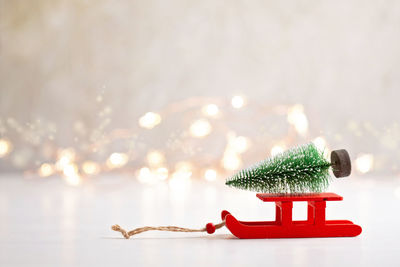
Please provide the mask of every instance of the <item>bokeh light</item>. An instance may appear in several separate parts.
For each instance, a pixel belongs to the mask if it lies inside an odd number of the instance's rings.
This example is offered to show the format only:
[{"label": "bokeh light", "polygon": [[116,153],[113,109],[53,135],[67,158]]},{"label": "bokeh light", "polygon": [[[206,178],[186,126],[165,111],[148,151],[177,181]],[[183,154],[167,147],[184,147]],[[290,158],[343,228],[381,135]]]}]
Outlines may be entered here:
[{"label": "bokeh light", "polygon": [[51,164],[47,163],[43,163],[40,167],[38,172],[40,177],[47,177],[53,175],[55,171],[55,167]]},{"label": "bokeh light", "polygon": [[156,169],[155,174],[158,180],[166,180],[168,177],[168,173],[169,173],[168,169],[164,167],[161,167]]},{"label": "bokeh light", "polygon": [[355,163],[356,169],[361,173],[366,173],[372,170],[374,161],[374,158],[372,154],[361,154],[356,158]]},{"label": "bokeh light", "polygon": [[231,171],[239,169],[241,167],[242,163],[240,156],[234,151],[230,150],[226,150],[224,153],[222,161],[222,164],[223,166],[226,170]]},{"label": "bokeh light", "polygon": [[313,141],[314,144],[319,150],[324,151],[327,147],[327,143],[324,137],[320,136],[318,137],[316,137]]},{"label": "bokeh light", "polygon": [[161,151],[155,150],[148,152],[147,157],[147,161],[150,166],[159,166],[164,163],[165,159],[165,158],[164,154]]},{"label": "bokeh light", "polygon": [[[285,136],[285,131],[278,136],[270,133],[279,124],[257,128],[253,131],[248,131],[235,121],[243,114],[257,110],[263,106],[255,107],[258,102],[244,110],[239,110],[248,103],[243,96],[238,95],[228,99],[192,98],[174,103],[161,110],[166,117],[162,119],[160,113],[148,112],[138,119],[140,127],[151,130],[165,119],[165,128],[156,129],[149,132],[127,127],[114,129],[108,132],[105,127],[110,123],[110,115],[114,109],[102,98],[99,115],[101,119],[99,127],[90,132],[90,127],[82,120],[75,120],[72,127],[77,135],[73,140],[77,143],[68,147],[59,147],[54,139],[57,132],[56,124],[45,127],[33,124],[26,128],[14,118],[8,120],[7,125],[17,132],[24,135],[25,140],[34,139],[33,146],[22,149],[13,146],[7,137],[0,138],[0,158],[13,151],[10,163],[18,169],[33,168],[40,178],[54,175],[61,175],[79,183],[88,176],[97,175],[111,171],[116,172],[132,172],[142,182],[149,184],[184,176],[212,181],[241,168],[244,162],[249,163],[246,159],[266,156],[260,149],[251,149],[261,141],[257,131],[278,141],[270,147],[270,155],[274,156],[293,146],[311,141],[320,149],[328,153],[327,137],[323,136],[322,131],[312,139],[308,140],[309,132],[308,118],[302,104],[290,105],[274,105],[268,108],[267,114],[275,115],[280,119],[285,118],[290,127]],[[374,166],[374,156],[367,154],[354,159],[355,169],[360,173],[367,173],[385,163],[384,159]],[[47,128],[42,134],[49,138],[35,160],[33,155],[38,137],[31,138],[37,133],[33,129]],[[350,120],[350,130],[359,136],[362,124]],[[335,133],[328,137],[334,142],[338,142],[337,136],[342,134]],[[391,131],[387,130],[386,135],[393,136],[398,128],[394,127]],[[160,142],[151,143],[154,137],[160,138]],[[121,148],[128,152],[115,152]],[[210,166],[218,166],[222,168],[211,169]],[[164,132],[167,127],[171,127],[168,132]],[[97,162],[86,159],[95,158]],[[393,166],[391,170],[398,170]],[[184,161],[176,163],[179,159]],[[365,124],[370,128],[371,124]]]},{"label": "bokeh light", "polygon": [[78,168],[76,164],[71,163],[71,164],[66,165],[63,169],[63,174],[68,177],[71,176],[76,176],[78,173]]},{"label": "bokeh light", "polygon": [[91,161],[85,161],[82,165],[82,169],[85,174],[91,175],[95,175],[99,173],[100,171],[100,167],[98,163]]},{"label": "bokeh light", "polygon": [[147,112],[146,114],[139,118],[139,125],[144,128],[149,129],[151,129],[161,123],[161,115],[157,113],[151,112]]},{"label": "bokeh light", "polygon": [[289,123],[293,125],[296,130],[301,136],[305,136],[308,132],[308,121],[307,117],[304,112],[304,108],[303,106],[298,104],[299,105],[295,105],[289,109],[287,119]]},{"label": "bokeh light", "polygon": [[139,169],[137,177],[139,182],[144,183],[148,182],[149,179],[151,175],[150,169],[147,167],[143,167]]},{"label": "bokeh light", "polygon": [[202,138],[208,135],[209,135],[212,130],[212,127],[210,123],[205,119],[200,119],[193,122],[190,127],[190,134],[194,137],[198,138]]},{"label": "bokeh light", "polygon": [[128,155],[124,153],[112,153],[109,157],[107,161],[107,166],[110,168],[120,168],[124,166],[128,161]]},{"label": "bokeh light", "polygon": [[245,101],[244,97],[240,96],[234,96],[231,100],[231,104],[234,108],[238,109],[243,107],[245,103]]},{"label": "bokeh light", "polygon": [[11,142],[5,139],[0,139],[0,158],[5,156],[11,152],[12,147]]},{"label": "bokeh light", "polygon": [[218,115],[219,113],[219,109],[217,105],[213,104],[209,104],[205,106],[204,106],[202,110],[203,114],[207,116],[214,117]]},{"label": "bokeh light", "polygon": [[284,152],[285,151],[285,147],[281,145],[274,145],[271,149],[271,156],[275,156]]},{"label": "bokeh light", "polygon": [[68,148],[64,149],[59,149],[57,153],[57,157],[58,159],[56,163],[56,169],[60,171],[63,171],[66,166],[72,163],[75,159],[76,153],[75,155],[75,150],[72,148]]},{"label": "bokeh light", "polygon": [[78,174],[74,174],[76,175],[66,176],[65,179],[66,183],[73,186],[77,186],[81,184],[81,176]]},{"label": "bokeh light", "polygon": [[204,176],[205,180],[210,181],[215,181],[217,178],[217,174],[216,170],[212,169],[207,169],[204,174]]},{"label": "bokeh light", "polygon": [[233,133],[229,133],[228,136],[228,149],[234,150],[237,153],[242,153],[248,150],[250,144],[250,140],[247,138],[243,136],[237,136]]}]

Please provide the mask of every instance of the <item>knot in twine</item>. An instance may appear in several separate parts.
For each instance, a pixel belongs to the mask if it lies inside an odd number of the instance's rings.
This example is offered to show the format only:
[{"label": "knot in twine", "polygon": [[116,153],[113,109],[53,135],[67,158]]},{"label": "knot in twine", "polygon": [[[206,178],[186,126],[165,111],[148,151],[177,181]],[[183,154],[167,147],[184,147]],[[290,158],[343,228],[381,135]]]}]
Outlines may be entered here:
[{"label": "knot in twine", "polygon": [[206,232],[210,234],[214,233],[215,231],[216,230],[221,228],[225,225],[225,221],[215,225],[211,223],[209,223],[204,227],[200,229],[193,229],[174,226],[164,226],[154,227],[148,226],[137,228],[128,232],[122,228],[118,225],[117,224],[112,226],[111,229],[114,231],[120,232],[126,239],[128,239],[132,236],[143,232],[155,230],[158,231],[184,232]]}]

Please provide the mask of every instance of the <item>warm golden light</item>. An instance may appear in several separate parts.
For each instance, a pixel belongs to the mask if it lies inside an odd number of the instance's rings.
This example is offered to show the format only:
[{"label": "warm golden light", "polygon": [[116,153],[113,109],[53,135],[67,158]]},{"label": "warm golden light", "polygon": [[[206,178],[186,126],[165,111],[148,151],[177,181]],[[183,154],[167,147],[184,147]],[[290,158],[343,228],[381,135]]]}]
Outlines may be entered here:
[{"label": "warm golden light", "polygon": [[57,151],[57,154],[58,158],[66,158],[70,160],[71,161],[73,161],[75,158],[75,154],[76,156],[75,150],[72,148],[64,148],[66,149],[61,149]]},{"label": "warm golden light", "polygon": [[205,106],[202,110],[204,115],[212,117],[214,117],[219,114],[219,109],[217,105],[213,104],[209,104]]},{"label": "warm golden light", "polygon": [[304,107],[302,105],[298,104],[289,108],[287,118],[288,122],[292,124],[295,124],[297,117],[299,114],[303,114],[304,112]]},{"label": "warm golden light", "polygon": [[66,176],[76,176],[78,173],[78,168],[75,163],[74,165],[73,163],[71,164],[69,164],[65,166],[63,170],[63,174]]},{"label": "warm golden light", "polygon": [[304,114],[299,115],[294,126],[295,126],[296,131],[301,135],[304,136],[307,134],[308,130],[308,121],[306,116]]},{"label": "warm golden light", "polygon": [[110,168],[119,168],[125,166],[128,161],[128,155],[124,153],[112,153],[109,157],[107,161],[107,166]]},{"label": "warm golden light", "polygon": [[307,134],[308,130],[308,120],[304,112],[304,108],[303,106],[298,104],[299,105],[295,105],[289,109],[287,118],[288,122],[294,126],[296,130],[300,135],[304,136]]},{"label": "warm golden light", "polygon": [[53,165],[47,163],[43,163],[40,167],[38,172],[39,174],[39,176],[43,177],[47,177],[53,174],[55,170]]},{"label": "warm golden light", "polygon": [[155,175],[158,178],[156,179],[162,180],[166,180],[168,177],[168,173],[169,173],[167,168],[163,167],[161,167],[157,169],[156,168]]},{"label": "warm golden light", "polygon": [[190,134],[194,137],[201,138],[206,136],[211,133],[212,127],[211,125],[207,120],[203,119],[199,119],[191,124],[190,129]]},{"label": "warm golden light", "polygon": [[74,186],[78,186],[81,182],[81,177],[77,174],[69,176],[67,176],[65,177],[65,181],[70,185]]},{"label": "warm golden light", "polygon": [[180,161],[182,162],[178,162],[175,166],[175,169],[176,171],[191,172],[193,167],[191,163],[186,161]]},{"label": "warm golden light", "polygon": [[232,106],[237,109],[242,108],[244,106],[245,102],[244,98],[241,96],[234,96],[231,101]]},{"label": "warm golden light", "polygon": [[99,173],[100,171],[100,167],[98,163],[91,161],[85,161],[82,165],[82,169],[85,174],[91,175],[95,175]]},{"label": "warm golden light", "polygon": [[313,141],[314,145],[320,150],[322,151],[326,150],[327,143],[326,142],[325,138],[324,138],[320,136],[320,137],[315,138]]},{"label": "warm golden light", "polygon": [[272,147],[271,150],[271,156],[275,156],[282,153],[282,151],[283,153],[285,148],[284,147],[279,145],[276,145]]},{"label": "warm golden light", "polygon": [[139,182],[144,183],[148,182],[148,181],[151,177],[151,172],[149,168],[147,167],[143,167],[139,170],[137,178]]},{"label": "warm golden light", "polygon": [[139,120],[139,125],[142,127],[147,129],[151,129],[158,125],[161,121],[162,120],[160,115],[156,113],[152,112],[147,112],[146,114],[142,116]]},{"label": "warm golden light", "polygon": [[244,152],[248,149],[250,141],[249,140],[249,139],[243,136],[228,135],[228,147],[233,150],[237,153],[239,153],[239,154]]},{"label": "warm golden light", "polygon": [[137,177],[138,181],[142,183],[153,184],[161,180],[165,180],[168,178],[168,174],[169,172],[167,168],[163,167],[158,168],[154,170],[149,169],[151,168],[146,167],[142,167],[138,172]]},{"label": "warm golden light", "polygon": [[355,165],[357,170],[362,173],[366,173],[372,170],[374,161],[374,158],[372,154],[362,154],[358,156],[355,161]]},{"label": "warm golden light", "polygon": [[1,158],[5,156],[11,152],[12,147],[11,142],[5,139],[0,139],[0,158]]},{"label": "warm golden light", "polygon": [[181,170],[178,170],[173,173],[171,178],[174,179],[180,178],[184,178],[186,179],[191,177],[192,173],[193,172]]},{"label": "warm golden light", "polygon": [[63,171],[62,170],[72,161],[67,157],[62,157],[56,162],[56,166],[57,170]]},{"label": "warm golden light", "polygon": [[217,177],[217,172],[215,170],[211,169],[207,169],[204,174],[204,178],[208,181],[215,181]]},{"label": "warm golden light", "polygon": [[152,150],[154,151],[150,151],[147,155],[147,161],[150,166],[155,166],[155,167],[159,166],[164,163],[165,159],[165,158],[164,154],[160,151],[156,150]]},{"label": "warm golden light", "polygon": [[222,161],[223,167],[227,170],[237,170],[241,165],[242,164],[241,159],[238,154],[237,154],[233,151],[226,150],[224,153],[223,159]]},{"label": "warm golden light", "polygon": [[56,169],[60,171],[63,171],[65,167],[74,161],[75,157],[75,152],[73,148],[69,148],[65,149],[60,149],[57,153],[57,157],[58,159],[56,163]]}]

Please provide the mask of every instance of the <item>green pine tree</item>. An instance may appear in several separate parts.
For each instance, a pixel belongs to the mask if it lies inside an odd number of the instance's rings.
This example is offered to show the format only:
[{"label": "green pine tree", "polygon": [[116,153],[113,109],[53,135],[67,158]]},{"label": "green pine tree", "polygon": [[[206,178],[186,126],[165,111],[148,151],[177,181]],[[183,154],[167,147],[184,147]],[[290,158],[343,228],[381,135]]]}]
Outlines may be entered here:
[{"label": "green pine tree", "polygon": [[268,193],[297,193],[320,192],[324,191],[329,186],[329,168],[332,164],[324,158],[322,151],[318,150],[314,144],[310,143],[305,145],[294,148],[260,162],[249,168],[240,171],[231,177],[227,179],[226,184],[233,187],[254,191]]}]

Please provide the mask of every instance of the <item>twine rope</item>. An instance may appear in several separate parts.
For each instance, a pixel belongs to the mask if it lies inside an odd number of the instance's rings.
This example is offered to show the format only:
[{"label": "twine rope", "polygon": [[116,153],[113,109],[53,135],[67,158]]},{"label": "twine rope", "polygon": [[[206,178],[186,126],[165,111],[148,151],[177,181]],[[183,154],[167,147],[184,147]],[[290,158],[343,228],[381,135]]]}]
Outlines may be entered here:
[{"label": "twine rope", "polygon": [[[161,226],[157,227],[147,226],[134,229],[135,230],[127,231],[125,230],[118,225],[116,224],[111,227],[112,230],[119,232],[127,239],[134,235],[142,233],[143,232],[156,230],[154,231],[160,231],[181,232],[205,232],[207,231],[206,227],[199,229],[193,229],[174,226]],[[215,225],[216,230],[221,228],[225,225],[225,221]]]}]

